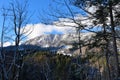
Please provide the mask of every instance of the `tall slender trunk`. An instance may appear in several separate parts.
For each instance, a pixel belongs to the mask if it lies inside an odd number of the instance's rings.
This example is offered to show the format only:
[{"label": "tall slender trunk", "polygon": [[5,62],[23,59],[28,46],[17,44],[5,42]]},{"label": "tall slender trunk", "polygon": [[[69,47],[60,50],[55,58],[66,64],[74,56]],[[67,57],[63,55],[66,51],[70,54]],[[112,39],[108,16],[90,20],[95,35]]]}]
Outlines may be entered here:
[{"label": "tall slender trunk", "polygon": [[114,54],[116,61],[115,59],[116,63],[116,77],[117,79],[120,75],[119,68],[119,61],[117,49],[117,46],[115,34],[115,26],[113,16],[112,6],[112,2],[110,0],[109,4],[109,8],[110,16],[111,23],[110,21],[111,25],[111,31],[112,35],[113,45]]},{"label": "tall slender trunk", "polygon": [[82,49],[81,44],[80,38],[81,40],[80,33],[80,28],[78,33],[79,43],[79,51],[81,56],[82,54],[82,50],[81,47]]},{"label": "tall slender trunk", "polygon": [[110,70],[109,63],[108,51],[108,47],[106,45],[105,54],[106,52],[105,58],[106,56],[106,64],[108,72],[108,79],[111,80],[111,74]]},{"label": "tall slender trunk", "polygon": [[6,18],[6,14],[4,12],[3,15],[3,22],[2,26],[1,39],[1,44],[0,48],[1,46],[0,57],[1,61],[2,75],[2,80],[8,80],[8,78],[5,64],[5,55],[3,51],[5,49],[3,47],[4,41],[5,27]]},{"label": "tall slender trunk", "polygon": [[78,38],[77,36],[78,40],[78,44],[79,52],[79,56],[83,55],[82,54],[82,53],[81,40],[80,31],[81,29],[80,28],[80,24],[77,30]]},{"label": "tall slender trunk", "polygon": [[[107,32],[105,24],[105,20],[103,23],[103,35],[105,36],[103,36],[105,43],[105,47],[104,52],[106,61],[106,65],[108,73],[108,79],[111,80],[112,80],[111,77],[111,75],[109,63],[109,55],[108,57],[109,53],[109,47],[108,49],[109,44],[109,40],[107,39],[108,35],[107,37]],[[103,16],[104,16],[104,15],[103,14]]]}]

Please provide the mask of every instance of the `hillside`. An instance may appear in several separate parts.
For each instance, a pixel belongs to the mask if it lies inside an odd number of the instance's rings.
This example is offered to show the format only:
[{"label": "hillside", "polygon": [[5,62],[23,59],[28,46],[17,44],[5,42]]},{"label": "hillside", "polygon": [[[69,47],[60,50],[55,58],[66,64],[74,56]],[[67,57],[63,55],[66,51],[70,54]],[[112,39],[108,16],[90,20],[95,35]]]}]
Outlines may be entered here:
[{"label": "hillside", "polygon": [[[59,47],[64,45],[71,44],[75,42],[78,42],[78,35],[76,34],[43,34],[45,35],[41,35],[35,38],[29,40],[24,43],[24,44],[28,45],[26,44],[37,45],[43,47]],[[90,38],[96,34],[92,33],[88,32],[90,33],[81,33],[81,40],[86,41],[88,41],[90,39],[92,39]]]},{"label": "hillside", "polygon": [[[74,47],[73,45],[79,42],[79,38],[77,34],[43,34],[45,35],[41,35],[35,38],[29,40],[22,44],[27,45],[32,45],[39,46],[44,48],[55,47],[60,49],[57,49],[57,53],[63,54],[66,55],[73,55],[74,53],[78,53],[80,52],[76,49],[72,49]],[[94,37],[95,35],[95,34],[90,32],[88,33],[81,33],[80,37],[81,36],[80,40],[81,38],[81,41],[87,42],[91,40],[93,35]],[[73,50],[71,52],[70,49],[71,49]]]}]

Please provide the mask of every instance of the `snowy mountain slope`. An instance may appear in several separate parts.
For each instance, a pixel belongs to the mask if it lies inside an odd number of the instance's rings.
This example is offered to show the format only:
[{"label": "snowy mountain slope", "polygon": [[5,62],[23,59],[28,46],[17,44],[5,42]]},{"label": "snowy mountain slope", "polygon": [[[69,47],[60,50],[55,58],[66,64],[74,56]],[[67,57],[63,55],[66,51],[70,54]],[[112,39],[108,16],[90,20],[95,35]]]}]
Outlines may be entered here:
[{"label": "snowy mountain slope", "polygon": [[[40,46],[43,47],[59,47],[67,45],[70,45],[75,42],[78,42],[78,35],[76,34],[43,34],[45,35],[41,35],[37,37],[27,41],[23,44],[26,44],[27,46],[27,44]],[[81,33],[81,40],[88,41],[86,40],[92,39],[90,38],[96,34],[93,33]]]}]

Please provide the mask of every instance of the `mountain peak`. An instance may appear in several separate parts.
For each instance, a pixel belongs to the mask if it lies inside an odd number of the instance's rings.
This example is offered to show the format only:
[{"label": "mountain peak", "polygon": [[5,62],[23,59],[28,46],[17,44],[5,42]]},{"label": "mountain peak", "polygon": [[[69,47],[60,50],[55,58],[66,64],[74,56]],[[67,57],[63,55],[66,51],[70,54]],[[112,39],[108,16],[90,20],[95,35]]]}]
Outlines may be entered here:
[{"label": "mountain peak", "polygon": [[[37,37],[29,40],[24,43],[24,44],[28,45],[27,44],[40,46],[43,47],[58,47],[63,46],[67,44],[71,44],[71,43],[79,41],[78,40],[78,36],[79,35],[75,34],[69,33],[71,34],[44,34]],[[81,38],[81,40],[86,40],[92,38],[90,37],[96,34],[94,33],[89,33],[91,32],[87,33],[82,33],[80,34]]]}]

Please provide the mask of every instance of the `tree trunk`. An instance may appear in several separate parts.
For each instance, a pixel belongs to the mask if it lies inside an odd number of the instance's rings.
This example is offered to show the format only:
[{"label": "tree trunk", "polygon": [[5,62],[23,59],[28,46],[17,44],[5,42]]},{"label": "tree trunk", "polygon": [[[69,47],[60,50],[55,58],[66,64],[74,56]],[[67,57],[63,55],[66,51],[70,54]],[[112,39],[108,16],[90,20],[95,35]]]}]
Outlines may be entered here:
[{"label": "tree trunk", "polygon": [[108,79],[111,80],[111,75],[110,71],[109,62],[108,51],[108,47],[106,47],[105,51],[106,63],[107,68],[108,72]]},{"label": "tree trunk", "polygon": [[111,25],[111,31],[112,35],[113,45],[114,54],[116,61],[115,59],[116,65],[116,76],[117,80],[119,76],[120,76],[119,69],[119,61],[117,49],[117,46],[115,34],[115,27],[113,17],[112,4],[111,0],[109,3],[109,7],[110,17],[111,23],[110,21]]}]

